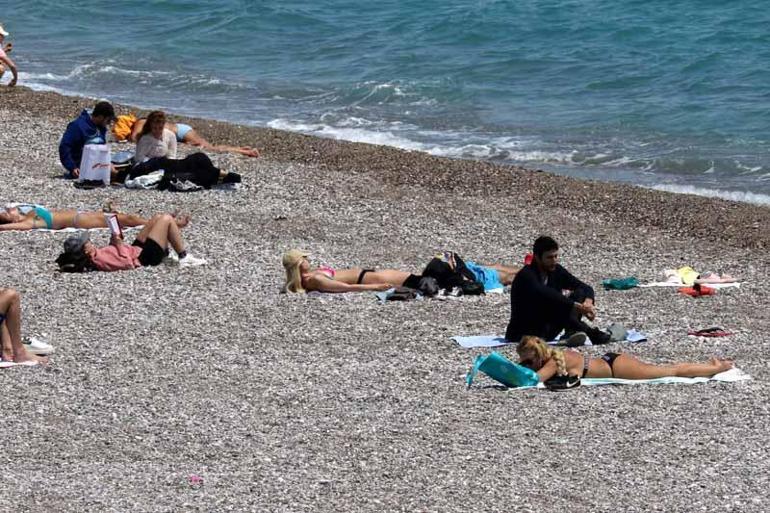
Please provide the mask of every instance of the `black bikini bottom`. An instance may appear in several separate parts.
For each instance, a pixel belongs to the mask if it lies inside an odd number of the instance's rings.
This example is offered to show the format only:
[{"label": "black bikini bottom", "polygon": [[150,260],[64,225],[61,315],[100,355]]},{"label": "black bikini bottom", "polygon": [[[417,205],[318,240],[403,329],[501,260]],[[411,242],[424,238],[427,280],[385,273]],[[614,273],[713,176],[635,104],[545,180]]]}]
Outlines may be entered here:
[{"label": "black bikini bottom", "polygon": [[614,362],[619,355],[620,357],[620,353],[609,352],[604,355],[600,358],[603,360],[610,366],[611,371],[614,377],[614,375],[613,366]]},{"label": "black bikini bottom", "polygon": [[362,284],[364,278],[366,274],[371,272],[375,272],[375,270],[373,269],[365,269],[360,272],[360,273],[358,277],[357,284]]}]

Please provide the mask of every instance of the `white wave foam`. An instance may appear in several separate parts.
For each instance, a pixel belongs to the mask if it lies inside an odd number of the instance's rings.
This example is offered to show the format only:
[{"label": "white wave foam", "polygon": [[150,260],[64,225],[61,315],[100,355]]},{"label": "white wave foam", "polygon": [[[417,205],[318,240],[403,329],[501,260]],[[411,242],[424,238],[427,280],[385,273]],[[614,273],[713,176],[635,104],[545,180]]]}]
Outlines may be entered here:
[{"label": "white wave foam", "polygon": [[424,144],[396,135],[389,131],[377,131],[358,128],[334,127],[327,125],[300,123],[282,119],[275,119],[267,123],[270,128],[307,133],[323,137],[349,141],[397,147],[405,150],[428,151]]},{"label": "white wave foam", "polygon": [[770,206],[770,195],[748,192],[723,190],[719,189],[711,189],[687,185],[663,184],[657,184],[649,187],[653,189],[680,194],[689,194],[713,198],[719,198],[739,202],[748,203],[765,206]]}]

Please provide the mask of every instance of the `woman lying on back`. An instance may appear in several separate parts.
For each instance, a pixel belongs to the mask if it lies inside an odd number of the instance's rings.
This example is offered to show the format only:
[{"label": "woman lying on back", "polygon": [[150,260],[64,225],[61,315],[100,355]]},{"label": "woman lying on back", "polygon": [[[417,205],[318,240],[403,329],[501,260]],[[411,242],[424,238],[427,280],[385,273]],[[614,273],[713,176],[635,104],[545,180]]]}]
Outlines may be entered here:
[{"label": "woman lying on back", "polygon": [[[0,209],[0,231],[43,229],[57,230],[67,228],[87,229],[96,228],[106,228],[107,226],[103,211],[81,211],[73,209],[49,209],[39,205],[25,204]],[[137,215],[117,213],[120,226],[129,227],[141,226],[147,224],[147,219]]]},{"label": "woman lying on back", "polygon": [[[173,133],[177,142],[187,144],[207,150],[236,153],[249,157],[259,157],[259,151],[255,148],[243,146],[235,146],[220,144],[213,144],[204,138],[190,125],[182,123],[175,123],[167,120],[164,113],[160,112],[164,117],[164,129]],[[135,121],[132,127],[128,140],[132,142],[138,142],[143,134],[150,130],[145,131],[146,125],[150,122],[149,118],[140,118]]]},{"label": "woman lying on back", "polygon": [[[422,276],[394,269],[383,269],[379,270],[358,268],[342,269],[335,269],[325,266],[321,266],[313,269],[308,259],[309,253],[297,249],[293,249],[284,254],[282,262],[286,273],[285,291],[299,293],[314,291],[323,292],[345,292],[380,291],[401,286],[418,289]],[[496,271],[503,285],[510,284],[517,271],[516,268],[499,265],[485,266]]]},{"label": "woman lying on back", "polygon": [[107,247],[98,247],[91,242],[86,231],[69,237],[64,241],[64,252],[55,260],[62,272],[111,271],[131,270],[143,267],[160,265],[169,254],[169,246],[178,254],[180,267],[204,265],[206,261],[189,254],[180,231],[189,221],[189,217],[185,216],[175,217],[169,214],[163,214],[152,217],[137,236],[132,245],[126,244],[120,235],[113,234]]},{"label": "woman lying on back", "polygon": [[733,363],[728,360],[712,358],[709,363],[679,363],[659,365],[646,363],[629,354],[621,353],[607,353],[600,358],[592,358],[573,350],[560,350],[548,346],[544,340],[534,336],[524,336],[517,347],[517,352],[520,358],[520,364],[537,372],[542,383],[557,375],[564,376],[568,375],[591,378],[615,378],[635,380],[650,379],[665,377],[710,377],[733,367]]}]

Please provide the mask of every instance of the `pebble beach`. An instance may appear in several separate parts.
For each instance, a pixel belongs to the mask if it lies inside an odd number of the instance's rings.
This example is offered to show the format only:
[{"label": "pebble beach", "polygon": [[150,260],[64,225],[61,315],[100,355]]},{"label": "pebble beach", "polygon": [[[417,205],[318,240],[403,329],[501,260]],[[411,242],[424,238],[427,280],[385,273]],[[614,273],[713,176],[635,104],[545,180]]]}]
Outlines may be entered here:
[{"label": "pebble beach", "polygon": [[[209,261],[205,267],[183,269],[167,266],[118,273],[60,274],[54,262],[66,233],[36,231],[0,233],[0,285],[22,292],[23,334],[43,336],[57,348],[47,367],[0,369],[2,442],[0,511],[308,511],[520,511],[524,512],[767,511],[770,462],[767,427],[770,411],[767,356],[770,349],[770,295],[764,279],[770,274],[770,211],[768,207],[656,191],[628,185],[580,180],[486,162],[444,159],[422,153],[172,115],[172,120],[187,122],[213,143],[256,146],[263,155],[258,159],[211,152],[215,165],[244,176],[239,190],[177,193],[123,189],[79,190],[62,178],[56,149],[66,124],[95,100],[0,87],[0,202],[37,202],[49,207],[97,210],[112,197],[121,211],[150,215],[178,210],[191,213],[193,221],[183,232],[192,253]],[[560,393],[537,390],[505,390],[483,377],[468,391],[464,378],[479,350],[461,349],[450,336],[504,333],[511,310],[508,294],[380,304],[371,293],[315,296],[282,294],[281,253],[296,246],[311,252],[314,263],[421,271],[435,252],[446,249],[478,262],[521,264],[535,237],[551,234],[562,246],[562,264],[596,289],[600,326],[616,321],[647,333],[649,342],[585,348],[593,355],[625,350],[652,362],[703,361],[714,355],[731,359],[754,379],[737,383],[587,387]],[[685,266],[737,275],[742,286],[695,300],[668,288],[603,291],[602,279],[635,275],[642,282],[662,280],[662,270]],[[720,325],[735,335],[711,339],[686,336],[688,330]],[[101,229],[91,239],[106,245],[110,233]],[[500,351],[514,360],[513,346]],[[121,114],[138,110],[116,105]]]}]

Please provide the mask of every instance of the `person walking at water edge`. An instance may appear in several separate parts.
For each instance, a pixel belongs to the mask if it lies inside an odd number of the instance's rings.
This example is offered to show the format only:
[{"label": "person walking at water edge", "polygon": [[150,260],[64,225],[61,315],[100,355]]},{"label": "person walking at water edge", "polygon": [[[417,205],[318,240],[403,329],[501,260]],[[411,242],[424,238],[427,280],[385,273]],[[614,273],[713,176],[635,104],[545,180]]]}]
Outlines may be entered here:
[{"label": "person walking at water edge", "polygon": [[83,110],[78,118],[69,123],[59,145],[59,153],[60,161],[66,170],[65,178],[78,178],[80,174],[80,165],[82,158],[84,146],[88,144],[105,144],[107,127],[115,118],[115,112],[113,107],[108,101],[99,101],[89,115],[88,110]]},{"label": "person walking at water edge", "polygon": [[18,71],[14,61],[8,57],[7,53],[11,51],[12,46],[10,43],[4,44],[5,37],[9,36],[9,34],[1,24],[0,27],[0,80],[4,74],[6,67],[11,70],[13,77],[8,84],[9,88],[16,85],[18,78]]},{"label": "person walking at water edge", "polygon": [[[550,341],[564,329],[570,338],[567,345],[583,345],[587,335],[595,345],[610,342],[610,335],[596,328],[591,327],[580,319],[584,316],[590,320],[594,320],[596,313],[593,288],[575,277],[559,264],[559,247],[556,241],[550,237],[540,236],[533,244],[533,262],[520,270],[513,281],[511,288],[511,317],[507,329],[505,338],[510,341],[518,341],[525,335],[537,336]],[[570,291],[567,296],[563,291]]]}]

